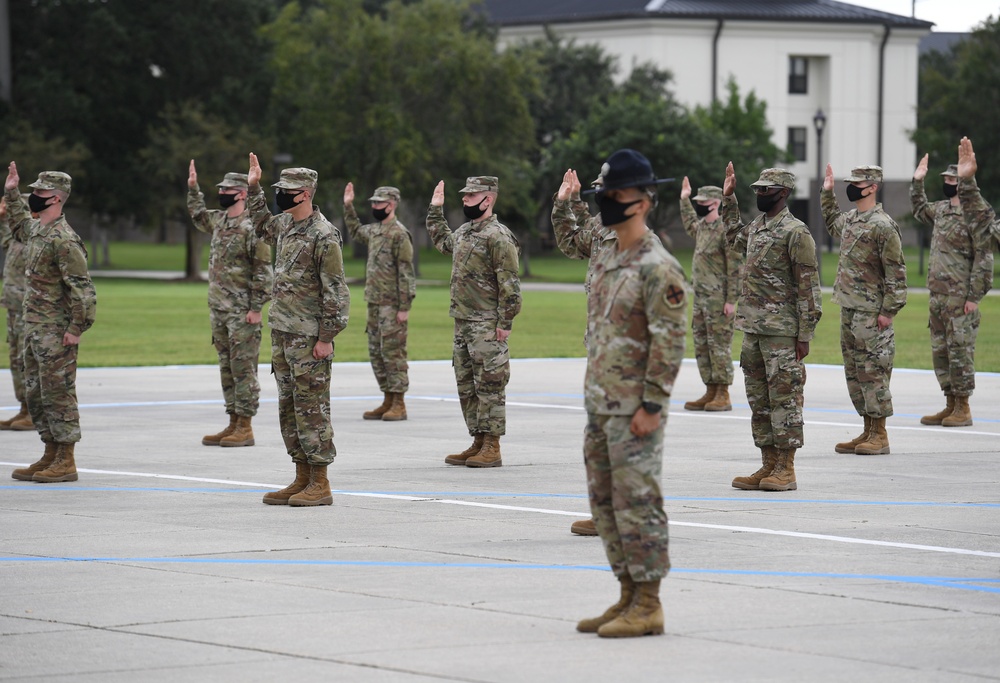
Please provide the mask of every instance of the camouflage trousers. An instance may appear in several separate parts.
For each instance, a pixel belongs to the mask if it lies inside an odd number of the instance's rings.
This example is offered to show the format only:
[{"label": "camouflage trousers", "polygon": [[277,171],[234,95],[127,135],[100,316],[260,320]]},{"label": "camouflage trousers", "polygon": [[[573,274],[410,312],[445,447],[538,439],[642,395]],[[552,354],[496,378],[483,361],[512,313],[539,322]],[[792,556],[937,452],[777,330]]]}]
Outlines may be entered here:
[{"label": "camouflage trousers", "polygon": [[845,309],[841,309],[841,345],[845,374],[850,398],[859,415],[875,418],[884,418],[893,415],[892,398],[890,386],[895,350],[893,325],[880,330],[877,324],[878,312]]},{"label": "camouflage trousers", "polygon": [[721,305],[717,307],[696,304],[692,312],[692,328],[696,359],[702,381],[705,385],[716,384],[731,385],[733,381],[732,344],[735,316],[727,317],[723,314]]},{"label": "camouflage trousers", "polygon": [[397,311],[395,307],[368,303],[366,331],[370,361],[380,389],[384,393],[405,393],[408,389],[407,336],[408,322],[397,322]]},{"label": "camouflage trousers", "polygon": [[510,377],[509,351],[507,343],[496,340],[496,321],[473,321],[456,319],[453,350],[453,365],[462,412],[470,435],[480,433],[499,437],[505,434],[505,389]]},{"label": "camouflage trousers", "polygon": [[23,347],[24,325],[20,311],[15,309],[8,309],[6,318],[7,332],[7,339],[10,367],[16,400],[20,403],[26,403],[24,387],[24,364],[22,351]]},{"label": "camouflage trousers", "polygon": [[258,379],[258,365],[261,340],[261,324],[254,325],[246,322],[245,315],[215,311],[211,311],[212,341],[218,355],[223,393],[227,413],[250,418],[258,413],[260,386]]},{"label": "camouflage trousers", "polygon": [[629,575],[634,581],[643,582],[665,578],[670,568],[668,545],[668,522],[660,487],[663,445],[663,424],[647,437],[637,437],[630,432],[631,416],[612,416],[589,413],[584,436],[584,453],[591,511],[611,567],[616,576]]},{"label": "camouflage trousers", "polygon": [[757,447],[771,445],[781,448],[798,448],[804,445],[803,426],[803,391],[806,378],[804,364],[796,359],[796,339],[792,337],[767,336],[745,333],[741,353],[740,364],[744,374],[747,397],[752,411],[751,426],[754,442]]},{"label": "camouflage trousers", "polygon": [[321,360],[314,359],[312,355],[317,337],[302,336],[272,329],[272,372],[275,376],[278,392],[280,430],[288,453],[294,461],[317,465],[331,464],[337,454],[333,440],[334,434],[330,418],[330,391],[331,357]]},{"label": "camouflage trousers", "polygon": [[81,433],[75,380],[77,368],[78,345],[64,346],[62,342],[66,327],[26,323],[24,327],[23,348],[24,378],[26,402],[36,429],[43,442],[74,443],[81,440]]},{"label": "camouflage trousers", "polygon": [[965,300],[960,297],[950,297],[940,294],[931,293],[929,305],[929,326],[931,341],[933,368],[942,391],[947,395],[970,396],[975,388],[974,350],[982,313],[977,309],[969,314],[964,313]]}]

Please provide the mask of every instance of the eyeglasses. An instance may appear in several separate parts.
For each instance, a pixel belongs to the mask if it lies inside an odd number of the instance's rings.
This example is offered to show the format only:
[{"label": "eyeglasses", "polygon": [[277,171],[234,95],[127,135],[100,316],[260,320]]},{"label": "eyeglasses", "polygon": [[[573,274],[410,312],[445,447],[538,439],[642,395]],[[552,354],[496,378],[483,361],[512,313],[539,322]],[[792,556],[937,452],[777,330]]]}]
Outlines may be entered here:
[{"label": "eyeglasses", "polygon": [[773,194],[780,191],[785,188],[781,186],[759,186],[754,188],[756,195],[766,195]]}]

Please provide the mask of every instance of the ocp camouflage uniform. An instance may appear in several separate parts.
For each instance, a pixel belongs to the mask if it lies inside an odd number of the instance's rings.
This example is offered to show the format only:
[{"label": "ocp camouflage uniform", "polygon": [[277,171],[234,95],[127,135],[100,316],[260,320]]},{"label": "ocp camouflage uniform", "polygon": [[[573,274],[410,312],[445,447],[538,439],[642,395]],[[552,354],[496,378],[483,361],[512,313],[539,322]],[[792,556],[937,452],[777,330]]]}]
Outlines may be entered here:
[{"label": "ocp camouflage uniform", "polygon": [[841,240],[840,256],[832,301],[841,307],[841,346],[849,395],[858,415],[884,419],[893,414],[890,384],[895,350],[893,325],[880,330],[876,319],[882,315],[893,319],[906,303],[906,270],[901,244],[899,227],[879,204],[860,214],[857,208],[841,214],[834,191],[824,189],[821,193],[822,210],[827,229],[832,236]]},{"label": "ocp camouflage uniform", "polygon": [[[248,200],[256,235],[276,249],[273,287],[268,319],[272,332],[272,370],[278,386],[280,427],[287,451],[295,462],[327,466],[336,456],[330,414],[330,375],[332,356],[317,361],[311,354],[317,341],[332,344],[335,336],[347,327],[350,303],[349,291],[345,279],[339,232],[316,208],[305,220],[297,221],[288,212],[273,216],[268,209],[264,193],[258,185],[250,188]],[[282,181],[289,175],[306,169],[286,169],[282,174]],[[316,174],[310,171],[313,184]]]},{"label": "ocp camouflage uniform", "polygon": [[0,305],[7,309],[6,320],[10,367],[16,400],[23,406],[27,405],[24,390],[24,367],[22,351],[23,343],[23,324],[22,313],[25,285],[26,250],[22,242],[14,238],[12,230],[12,218],[9,214],[0,224],[0,245],[5,255],[2,295],[0,295]]},{"label": "ocp camouflage uniform", "polygon": [[664,409],[659,427],[646,437],[636,437],[630,430],[631,419],[645,401],[666,408],[684,355],[686,328],[686,295],[683,269],[651,230],[628,250],[602,249],[596,261],[588,305],[589,348],[585,387],[585,406],[589,417],[584,436],[584,453],[592,513],[615,576],[629,576],[637,583],[664,578],[670,569],[667,520],[660,487],[664,430],[667,414]]},{"label": "ocp camouflage uniform", "polygon": [[730,250],[725,238],[726,228],[722,219],[710,223],[697,215],[690,199],[680,199],[680,214],[685,231],[696,241],[692,264],[694,295],[692,314],[692,328],[696,359],[703,384],[709,385],[731,385],[733,381],[732,341],[735,317],[725,315],[723,309],[725,304],[735,305],[739,298],[742,261],[742,256]]},{"label": "ocp camouflage uniform", "polygon": [[[970,397],[975,387],[974,352],[981,316],[978,308],[966,315],[964,308],[966,302],[979,303],[993,285],[993,254],[988,233],[992,222],[992,209],[983,201],[974,178],[959,180],[959,206],[952,206],[948,200],[928,203],[923,182],[913,179],[910,190],[913,214],[918,220],[932,228],[927,284],[930,291],[929,318],[933,367],[942,392],[947,396]],[[966,217],[966,209],[972,214]]]},{"label": "ocp camouflage uniform", "polygon": [[345,223],[352,238],[367,246],[368,252],[364,297],[368,305],[366,330],[370,361],[380,389],[383,393],[405,393],[408,389],[407,336],[408,323],[397,321],[397,312],[410,310],[415,296],[415,281],[412,238],[405,226],[397,218],[385,224],[379,222],[362,225],[352,204],[344,204]]},{"label": "ocp camouflage uniform", "polygon": [[731,195],[723,198],[723,219],[727,228],[727,241],[732,249],[746,256],[742,290],[735,327],[745,333],[740,360],[752,414],[751,424],[754,441],[758,447],[773,446],[782,449],[796,449],[804,444],[802,409],[806,367],[796,357],[796,341],[811,342],[822,313],[815,244],[805,224],[792,216],[787,207],[772,218],[760,214],[747,225],[742,222],[736,197]]},{"label": "ocp camouflage uniform", "polygon": [[248,211],[235,218],[229,217],[226,210],[207,210],[204,197],[197,186],[189,189],[187,200],[188,209],[197,230],[211,235],[208,297],[213,344],[217,350],[226,410],[230,415],[255,416],[258,410],[260,388],[257,372],[261,339],[261,325],[248,323],[245,318],[249,311],[260,312],[269,298],[273,280],[270,246],[256,236]]},{"label": "ocp camouflage uniform", "polygon": [[466,222],[453,232],[445,219],[443,207],[430,205],[425,223],[435,246],[442,254],[452,254],[451,297],[450,316],[455,319],[453,361],[459,398],[469,435],[483,434],[498,437],[506,434],[505,389],[510,377],[508,342],[497,340],[496,329],[511,330],[514,317],[520,312],[521,301],[517,239],[493,214],[483,220]]},{"label": "ocp camouflage uniform", "polygon": [[[46,226],[32,219],[27,206],[16,189],[6,190],[6,200],[15,238],[25,243],[26,278],[22,314],[24,326],[23,354],[25,393],[31,416],[42,442],[73,445],[82,439],[75,383],[79,345],[62,345],[65,333],[79,337],[93,325],[96,312],[96,292],[87,268],[87,253],[82,241],[62,215]],[[42,182],[43,173],[33,187]]]}]

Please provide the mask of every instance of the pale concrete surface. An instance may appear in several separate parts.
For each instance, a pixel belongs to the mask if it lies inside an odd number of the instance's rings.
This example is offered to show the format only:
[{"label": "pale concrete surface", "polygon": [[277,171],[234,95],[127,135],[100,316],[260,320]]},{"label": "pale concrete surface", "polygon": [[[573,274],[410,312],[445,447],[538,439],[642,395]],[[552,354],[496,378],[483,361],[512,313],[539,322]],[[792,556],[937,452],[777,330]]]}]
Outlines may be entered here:
[{"label": "pale concrete surface", "polygon": [[[78,375],[85,440],[77,447],[81,481],[64,485],[0,480],[0,680],[87,681],[265,681],[322,678],[339,681],[971,681],[1000,680],[1000,376],[980,374],[971,429],[919,427],[919,415],[939,408],[943,401],[929,372],[897,370],[892,381],[897,415],[889,421],[892,455],[867,457],[834,454],[832,444],[859,431],[840,367],[808,367],[806,445],[797,459],[798,492],[737,492],[729,481],[757,469],[740,372],[732,392],[737,409],[723,414],[687,413],[681,404],[702,391],[692,362],[681,371],[667,427],[664,490],[671,523],[673,572],[663,585],[667,635],[614,642],[574,632],[575,620],[599,613],[617,597],[599,540],[570,536],[569,523],[589,515],[582,461],[582,360],[514,361],[502,469],[448,468],[442,458],[467,446],[449,363],[413,363],[408,422],[385,424],[360,419],[379,399],[366,364],[335,365],[332,409],[339,457],[329,472],[337,493],[333,507],[306,509],[263,506],[260,496],[291,481],[292,469],[278,435],[274,381],[262,367],[263,399],[254,448],[203,448],[200,438],[225,424],[215,367],[84,369]],[[35,434],[0,432],[2,476],[41,453]],[[13,409],[9,372],[0,373],[0,414]]]}]

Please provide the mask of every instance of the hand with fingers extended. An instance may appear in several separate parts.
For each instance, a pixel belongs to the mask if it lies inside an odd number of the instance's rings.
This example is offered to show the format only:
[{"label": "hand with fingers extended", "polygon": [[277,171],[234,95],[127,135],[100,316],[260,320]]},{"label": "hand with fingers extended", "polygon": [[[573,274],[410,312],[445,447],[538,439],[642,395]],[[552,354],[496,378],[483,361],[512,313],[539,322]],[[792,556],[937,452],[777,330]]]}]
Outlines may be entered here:
[{"label": "hand with fingers extended", "polygon": [[436,186],[433,193],[431,201],[432,206],[442,207],[444,204],[444,197],[445,185],[442,179]]},{"label": "hand with fingers extended", "polygon": [[255,154],[251,152],[249,155],[249,160],[248,183],[251,187],[259,186],[262,175],[261,167]]},{"label": "hand with fingers extended", "polygon": [[198,187],[197,171],[196,170],[195,162],[192,158],[190,161],[189,168],[188,187],[193,189]]},{"label": "hand with fingers extended", "polygon": [[730,161],[726,169],[726,175],[724,183],[723,192],[724,196],[730,196],[734,193],[736,185],[736,179],[734,167],[732,161]]},{"label": "hand with fingers extended", "polygon": [[348,182],[346,186],[344,191],[343,202],[345,206],[353,203],[355,196],[354,188],[352,182]]},{"label": "hand with fingers extended", "polygon": [[963,137],[960,142],[958,150],[958,177],[965,179],[969,179],[974,177],[978,169],[976,155],[971,140],[967,137]]},{"label": "hand with fingers extended", "polygon": [[568,169],[564,174],[563,180],[557,193],[557,198],[560,200],[565,201],[570,199],[573,193],[573,179],[574,173],[572,169]]},{"label": "hand with fingers extended", "polygon": [[692,191],[689,179],[687,176],[684,176],[682,183],[680,198],[683,199],[690,199]]},{"label": "hand with fingers extended", "polygon": [[826,171],[823,183],[822,189],[828,191],[833,191],[835,186],[834,173],[832,167],[832,165],[828,163],[826,167]]},{"label": "hand with fingers extended", "polygon": [[921,159],[916,168],[913,174],[913,180],[918,181],[923,181],[926,177],[928,172],[929,154],[925,154]]},{"label": "hand with fingers extended", "polygon": [[17,189],[19,185],[19,177],[15,161],[11,161],[9,165],[7,178],[5,182],[5,190],[10,190]]}]

